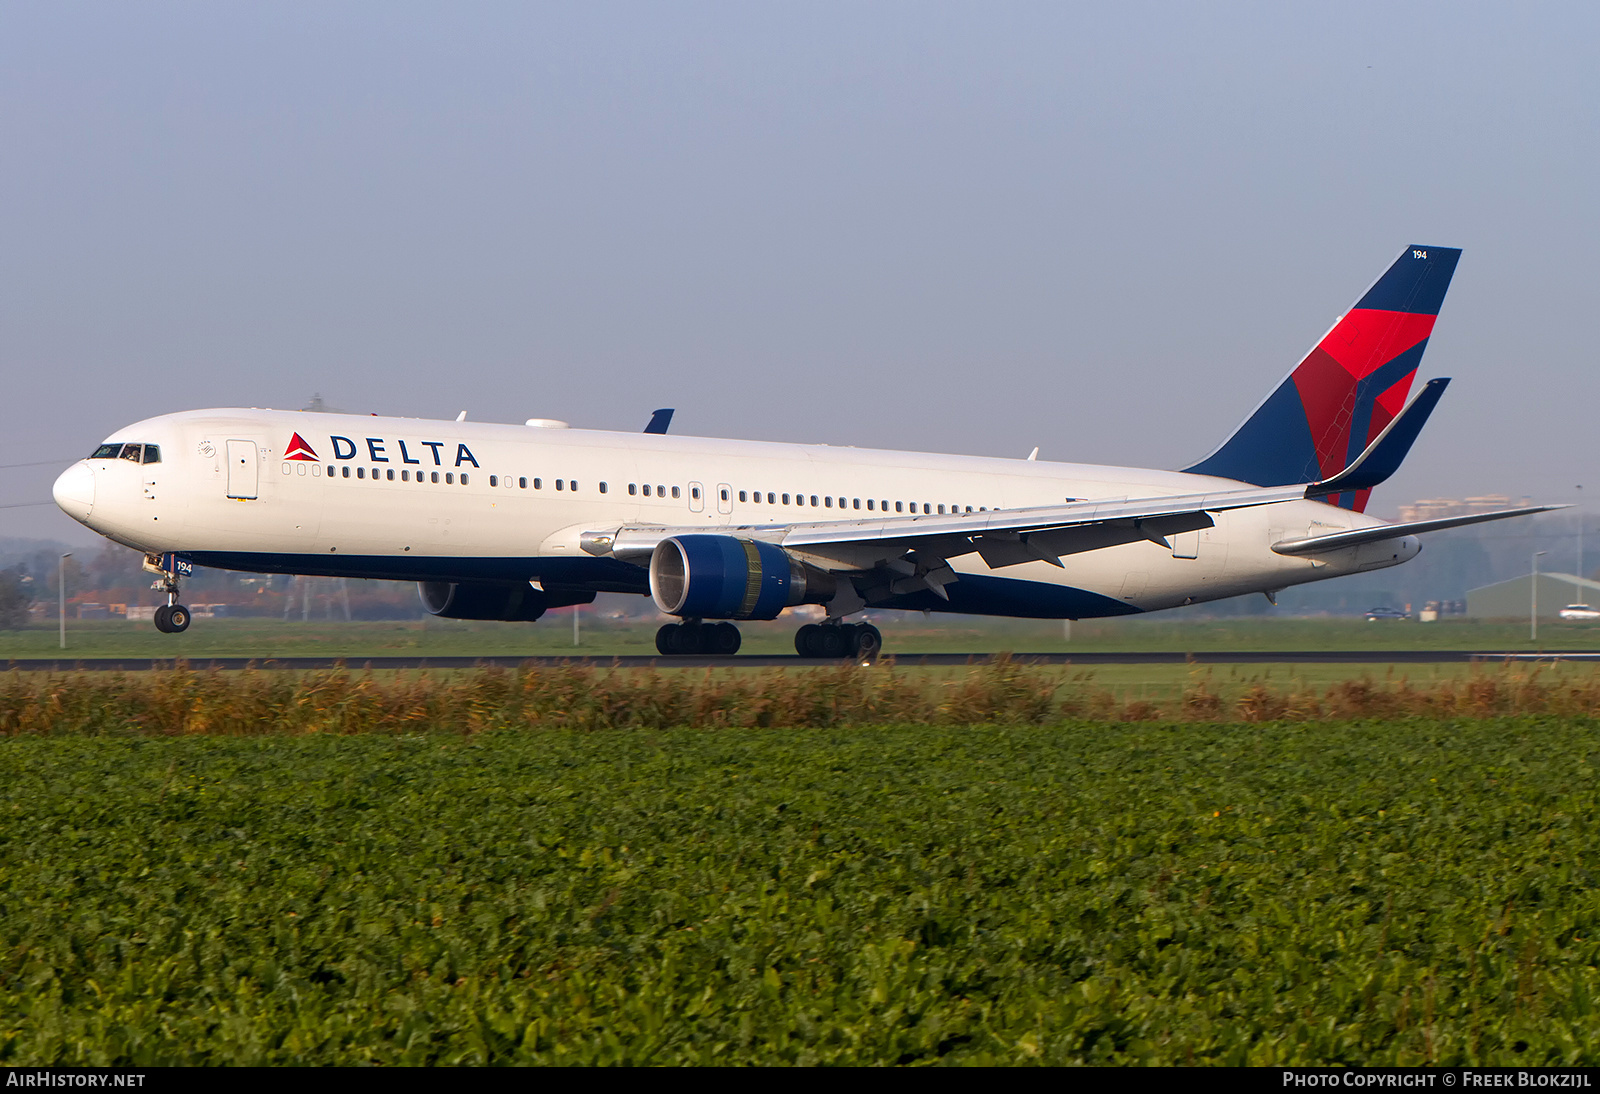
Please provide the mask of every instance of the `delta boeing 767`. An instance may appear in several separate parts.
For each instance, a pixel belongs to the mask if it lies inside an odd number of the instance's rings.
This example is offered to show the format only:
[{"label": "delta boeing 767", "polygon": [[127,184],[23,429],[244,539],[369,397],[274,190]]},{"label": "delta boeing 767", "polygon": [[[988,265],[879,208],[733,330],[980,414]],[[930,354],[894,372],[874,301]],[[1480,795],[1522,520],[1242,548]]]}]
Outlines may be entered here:
[{"label": "delta boeing 767", "polygon": [[1393,525],[1364,514],[1370,491],[1396,470],[1449,381],[1436,378],[1405,403],[1460,254],[1458,249],[1410,246],[1215,452],[1181,472],[669,435],[659,423],[643,434],[582,430],[541,418],[517,425],[241,409],[198,410],[155,417],[121,428],[56,481],[53,495],[63,511],[104,536],[145,553],[167,597],[154,622],[165,633],[188,628],[179,581],[195,564],[243,571],[416,581],[425,610],[452,619],[535,621],[549,608],[591,602],[599,591],[650,595],[661,611],[680,620],[657,632],[661,654],[733,654],[741,643],[737,620],[770,620],[794,604],[820,604],[826,621],[799,627],[795,645],[803,656],[872,658],[882,646],[876,627],[844,621],[870,607],[1063,619],[1125,615],[1255,593],[1401,564],[1419,553],[1421,532],[1542,511],[1543,506]]}]

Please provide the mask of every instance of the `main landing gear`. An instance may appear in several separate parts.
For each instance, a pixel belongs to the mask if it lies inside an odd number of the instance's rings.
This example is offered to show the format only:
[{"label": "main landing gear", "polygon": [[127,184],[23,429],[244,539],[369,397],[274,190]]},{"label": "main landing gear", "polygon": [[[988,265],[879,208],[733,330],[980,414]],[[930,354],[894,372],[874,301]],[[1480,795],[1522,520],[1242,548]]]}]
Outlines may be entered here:
[{"label": "main landing gear", "polygon": [[[882,651],[882,635],[877,628],[867,623],[849,624],[826,622],[822,624],[805,624],[795,634],[795,647],[800,657],[824,659],[850,659],[863,662],[874,662]],[[707,622],[693,619],[660,627],[656,635],[656,649],[664,656],[702,655],[731,656],[739,650],[742,640],[738,628],[730,622]]]},{"label": "main landing gear", "polygon": [[835,659],[847,658],[864,662],[875,661],[882,649],[882,635],[876,627],[866,623],[848,624],[826,622],[822,624],[805,624],[795,634],[795,647],[800,657]]},{"label": "main landing gear", "polygon": [[740,647],[742,639],[738,628],[730,622],[707,623],[697,620],[687,620],[681,623],[663,625],[656,634],[656,647],[662,655],[694,655],[733,656]]}]

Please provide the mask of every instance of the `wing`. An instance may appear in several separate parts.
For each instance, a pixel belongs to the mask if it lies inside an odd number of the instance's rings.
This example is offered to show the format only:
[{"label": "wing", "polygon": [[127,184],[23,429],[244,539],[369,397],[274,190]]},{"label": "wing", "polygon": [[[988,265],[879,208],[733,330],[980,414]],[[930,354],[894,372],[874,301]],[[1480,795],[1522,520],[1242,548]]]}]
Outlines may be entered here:
[{"label": "wing", "polygon": [[1069,502],[1060,505],[974,512],[775,524],[675,527],[626,526],[609,533],[586,532],[580,543],[589,554],[643,563],[663,540],[683,534],[718,534],[773,543],[829,570],[863,572],[882,566],[901,572],[912,587],[927,587],[944,596],[942,586],[956,579],[947,560],[977,551],[992,569],[1041,560],[1061,567],[1061,556],[1147,539],[1170,548],[1169,535],[1213,526],[1215,512],[1305,499],[1305,485],[1143,498]]}]

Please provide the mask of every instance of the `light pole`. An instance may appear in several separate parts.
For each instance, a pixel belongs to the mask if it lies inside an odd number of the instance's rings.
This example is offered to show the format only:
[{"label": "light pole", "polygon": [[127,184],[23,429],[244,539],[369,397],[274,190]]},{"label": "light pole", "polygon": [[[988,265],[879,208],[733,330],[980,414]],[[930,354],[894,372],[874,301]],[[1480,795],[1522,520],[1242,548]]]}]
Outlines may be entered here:
[{"label": "light pole", "polygon": [[64,563],[71,556],[71,552],[62,553],[58,562],[58,611],[59,633],[59,646],[62,650],[67,649],[65,621],[65,596]]},{"label": "light pole", "polygon": [[1588,598],[1584,590],[1584,545],[1583,541],[1584,531],[1584,517],[1582,509],[1582,483],[1576,486],[1578,501],[1577,509],[1578,531],[1578,551],[1577,586],[1579,593],[1577,602],[1586,603]]},{"label": "light pole", "polygon": [[1532,554],[1531,604],[1530,608],[1531,632],[1531,641],[1537,643],[1538,605],[1537,589],[1538,569],[1538,558],[1546,554],[1546,551],[1537,551]]}]

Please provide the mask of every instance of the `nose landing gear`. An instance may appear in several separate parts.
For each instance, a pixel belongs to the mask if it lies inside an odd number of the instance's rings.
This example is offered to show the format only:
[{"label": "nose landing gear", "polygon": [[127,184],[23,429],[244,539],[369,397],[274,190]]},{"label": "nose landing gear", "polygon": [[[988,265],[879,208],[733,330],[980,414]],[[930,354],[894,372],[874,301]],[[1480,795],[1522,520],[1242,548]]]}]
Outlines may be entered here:
[{"label": "nose landing gear", "polygon": [[150,588],[164,592],[168,602],[155,610],[153,618],[156,628],[163,633],[180,633],[189,628],[192,617],[188,608],[177,602],[180,594],[179,578],[192,575],[192,564],[171,554],[157,556],[147,555],[144,562],[145,569],[161,576]]},{"label": "nose landing gear", "polygon": [[874,662],[882,651],[882,633],[869,623],[843,624],[835,622],[826,622],[822,624],[805,624],[795,634],[795,647],[800,657],[834,659],[848,658],[864,662]]},{"label": "nose landing gear", "polygon": [[680,623],[663,625],[656,634],[656,647],[661,654],[667,656],[700,654],[718,656],[732,656],[740,648],[742,637],[737,627],[730,622],[707,623],[697,620],[686,620]]}]

